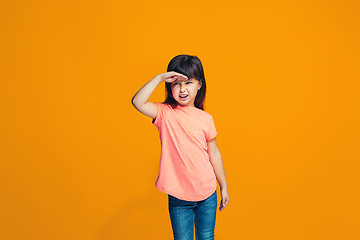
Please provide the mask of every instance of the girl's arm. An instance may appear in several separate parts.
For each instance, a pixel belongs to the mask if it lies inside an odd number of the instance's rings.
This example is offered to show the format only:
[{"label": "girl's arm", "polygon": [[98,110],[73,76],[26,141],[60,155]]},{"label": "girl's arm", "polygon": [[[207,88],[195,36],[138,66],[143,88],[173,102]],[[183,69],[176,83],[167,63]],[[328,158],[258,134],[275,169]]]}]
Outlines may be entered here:
[{"label": "girl's arm", "polygon": [[160,75],[158,75],[155,77],[140,88],[133,97],[132,100],[132,104],[135,106],[133,107],[138,107],[146,103],[150,97],[153,92],[156,88],[162,81],[162,79]]},{"label": "girl's arm", "polygon": [[172,71],[170,72],[163,73],[158,75],[148,82],[142,87],[138,91],[133,97],[131,101],[134,107],[143,114],[153,118],[155,118],[157,114],[157,108],[155,104],[148,101],[148,100],[153,92],[160,83],[164,81],[168,82],[172,82],[176,80],[177,79],[186,79],[188,78],[184,75]]},{"label": "girl's arm", "polygon": [[157,108],[156,104],[148,101],[151,95],[158,85],[162,82],[162,78],[158,75],[144,85],[133,97],[131,101],[134,107],[141,113],[154,119],[156,117],[157,113]]},{"label": "girl's arm", "polygon": [[211,164],[212,164],[217,180],[220,186],[222,200],[220,204],[220,211],[228,204],[230,199],[229,197],[226,178],[225,173],[223,161],[219,150],[216,142],[216,138],[215,138],[208,142],[208,152]]}]

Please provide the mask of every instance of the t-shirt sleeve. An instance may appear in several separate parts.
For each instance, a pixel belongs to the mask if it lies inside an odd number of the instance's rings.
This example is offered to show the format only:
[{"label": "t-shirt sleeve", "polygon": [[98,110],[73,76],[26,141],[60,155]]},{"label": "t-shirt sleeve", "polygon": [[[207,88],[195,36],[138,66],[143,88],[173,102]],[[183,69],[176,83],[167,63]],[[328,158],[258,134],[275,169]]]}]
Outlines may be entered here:
[{"label": "t-shirt sleeve", "polygon": [[217,133],[215,126],[215,124],[212,116],[210,116],[210,124],[209,122],[207,137],[206,141],[209,141],[216,137]]},{"label": "t-shirt sleeve", "polygon": [[153,124],[157,127],[159,127],[165,114],[166,110],[166,106],[165,104],[156,102],[155,104],[157,105],[157,114],[155,118],[156,119],[152,119],[152,124]]}]

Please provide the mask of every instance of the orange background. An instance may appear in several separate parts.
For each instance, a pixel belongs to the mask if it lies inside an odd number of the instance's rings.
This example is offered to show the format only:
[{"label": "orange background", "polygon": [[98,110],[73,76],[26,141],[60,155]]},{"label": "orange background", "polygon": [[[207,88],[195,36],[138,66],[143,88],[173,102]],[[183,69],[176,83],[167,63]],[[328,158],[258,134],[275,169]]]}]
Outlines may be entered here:
[{"label": "orange background", "polygon": [[[131,104],[131,98],[143,85],[158,74],[165,72],[168,62],[178,54],[196,55],[202,60],[208,88],[204,110],[213,115],[218,134],[217,140],[224,162],[231,202],[222,212],[218,211],[215,235],[216,240],[243,239],[249,240],[360,239],[359,182],[360,110],[360,35],[359,1],[320,1],[159,1],[3,1],[0,5],[1,35],[0,118],[1,124],[0,165],[0,239],[70,240],[155,239],[171,239],[172,233],[167,206],[167,195],[155,188],[161,147],[157,129],[148,117],[138,112]],[[163,102],[165,89],[162,82],[149,99],[154,102]]]}]

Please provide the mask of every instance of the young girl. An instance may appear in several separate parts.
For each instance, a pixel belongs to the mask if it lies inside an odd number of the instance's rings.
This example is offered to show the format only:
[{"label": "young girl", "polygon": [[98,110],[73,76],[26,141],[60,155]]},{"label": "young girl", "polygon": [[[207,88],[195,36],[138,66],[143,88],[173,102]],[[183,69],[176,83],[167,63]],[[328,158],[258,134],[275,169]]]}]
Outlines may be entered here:
[{"label": "young girl", "polygon": [[[217,208],[216,178],[219,183],[222,199],[219,208],[220,212],[229,202],[229,197],[222,158],[216,142],[217,133],[212,116],[203,110],[203,104],[206,93],[206,85],[202,63],[198,57],[187,55],[178,55],[171,60],[165,73],[160,74],[147,83],[132,98],[132,105],[143,114],[152,118],[152,122],[158,129],[161,142],[161,153],[159,171],[155,186],[160,190],[168,195],[168,207],[173,231],[174,239],[193,240],[194,232],[194,223],[196,239],[214,239],[214,232]],[[162,103],[154,103],[147,101],[155,89],[161,82],[165,82],[166,100]]]}]

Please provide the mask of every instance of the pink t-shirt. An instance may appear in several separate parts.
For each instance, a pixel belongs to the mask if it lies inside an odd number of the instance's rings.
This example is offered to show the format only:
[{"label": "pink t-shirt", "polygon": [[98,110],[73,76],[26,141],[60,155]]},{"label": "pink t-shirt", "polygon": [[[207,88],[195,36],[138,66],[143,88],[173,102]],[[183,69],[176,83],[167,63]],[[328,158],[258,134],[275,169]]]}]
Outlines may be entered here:
[{"label": "pink t-shirt", "polygon": [[162,103],[156,103],[158,112],[156,118],[152,119],[152,123],[158,128],[161,144],[161,153],[158,178],[154,184],[158,189],[177,198],[188,201],[199,201],[205,199],[215,192],[217,185],[216,176],[209,158],[207,150],[207,141],[213,139],[217,134],[212,116],[208,113],[195,107],[178,105],[174,110],[170,105]]}]

